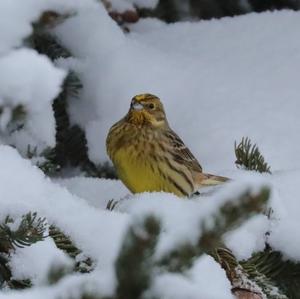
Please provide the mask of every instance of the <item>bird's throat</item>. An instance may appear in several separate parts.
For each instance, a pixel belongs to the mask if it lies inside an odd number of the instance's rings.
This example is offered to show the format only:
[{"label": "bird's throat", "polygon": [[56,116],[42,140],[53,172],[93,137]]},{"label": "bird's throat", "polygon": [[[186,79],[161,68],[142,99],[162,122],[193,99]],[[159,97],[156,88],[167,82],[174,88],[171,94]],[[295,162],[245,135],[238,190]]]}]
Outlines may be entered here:
[{"label": "bird's throat", "polygon": [[128,122],[135,125],[140,126],[144,125],[148,123],[151,123],[149,118],[147,116],[143,111],[131,111],[128,113],[127,120]]}]

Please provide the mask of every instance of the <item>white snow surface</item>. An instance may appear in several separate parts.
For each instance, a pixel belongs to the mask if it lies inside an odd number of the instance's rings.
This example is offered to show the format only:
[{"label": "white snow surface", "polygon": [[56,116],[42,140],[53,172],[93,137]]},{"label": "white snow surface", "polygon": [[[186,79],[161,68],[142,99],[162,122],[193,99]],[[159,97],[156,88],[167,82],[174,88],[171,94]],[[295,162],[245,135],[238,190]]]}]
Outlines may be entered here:
[{"label": "white snow surface", "polygon": [[[128,226],[148,213],[160,217],[163,229],[155,256],[157,260],[171,249],[185,242],[195,242],[200,233],[200,221],[208,222],[219,206],[249,188],[255,193],[263,185],[270,186],[272,193],[269,205],[274,210],[270,220],[261,214],[251,219],[240,228],[226,235],[225,241],[239,259],[249,258],[252,253],[263,249],[267,230],[271,234],[266,238],[273,248],[281,251],[285,257],[296,261],[300,260],[299,212],[298,185],[300,180],[299,103],[300,86],[298,81],[300,64],[299,13],[287,11],[249,15],[202,22],[186,22],[168,25],[153,19],[142,20],[130,26],[131,34],[125,34],[107,14],[101,3],[90,0],[22,0],[1,0],[0,5],[0,105],[13,106],[21,103],[28,107],[29,119],[23,130],[10,137],[17,149],[24,151],[28,143],[54,145],[55,129],[51,102],[59,92],[65,73],[62,69],[76,68],[81,77],[84,89],[80,99],[70,109],[73,122],[78,124],[86,131],[90,157],[96,162],[106,161],[105,140],[109,127],[126,113],[131,99],[135,94],[149,92],[161,96],[171,125],[191,149],[206,171],[229,176],[234,179],[212,195],[189,201],[180,199],[171,194],[157,193],[128,196],[129,192],[119,181],[79,177],[51,180],[29,162],[21,157],[16,149],[0,145],[0,221],[8,214],[16,218],[29,211],[35,211],[65,232],[84,253],[96,261],[96,270],[87,276],[70,275],[53,288],[42,285],[52,260],[68,263],[68,259],[48,240],[18,251],[12,257],[11,264],[15,278],[32,278],[35,288],[26,291],[1,293],[0,298],[56,298],[72,290],[74,297],[78,296],[81,285],[105,295],[112,294],[115,288],[114,264]],[[203,298],[222,299],[231,298],[230,287],[223,270],[207,255],[197,260],[186,275],[165,273],[158,275],[150,291],[164,298]],[[60,59],[55,67],[47,58],[27,48],[22,41],[32,33],[31,23],[38,19],[41,12],[49,9],[65,12],[77,11],[75,15],[54,29],[59,39],[74,54],[75,59]],[[233,141],[249,136],[259,147],[272,168],[273,175],[263,175],[234,169]],[[142,5],[155,5],[156,1],[114,1],[125,6]],[[108,200],[123,198],[114,212],[105,210]],[[9,110],[4,110],[0,124],[3,131],[10,117]],[[214,284],[208,285],[207,280],[214,280]],[[1,144],[9,142],[1,137]]]},{"label": "white snow surface", "polygon": [[[179,299],[183,298],[194,299],[220,299],[218,298],[231,299],[235,298],[230,291],[230,284],[226,277],[224,270],[217,264],[215,262],[212,257],[205,256],[196,260],[194,265],[185,278],[179,274],[173,273],[163,274],[156,277],[152,289],[153,294],[160,298],[169,299]],[[210,283],[214,287],[207,287]],[[204,268],[206,272],[203,272]]]},{"label": "white snow surface", "polygon": [[73,262],[63,251],[57,249],[52,239],[48,238],[43,242],[39,242],[29,247],[21,248],[17,248],[11,261],[10,262],[10,266],[12,270],[13,274],[13,279],[30,279],[35,284],[39,284],[46,283],[49,271],[52,267],[56,267],[61,265],[66,266],[72,266]]}]

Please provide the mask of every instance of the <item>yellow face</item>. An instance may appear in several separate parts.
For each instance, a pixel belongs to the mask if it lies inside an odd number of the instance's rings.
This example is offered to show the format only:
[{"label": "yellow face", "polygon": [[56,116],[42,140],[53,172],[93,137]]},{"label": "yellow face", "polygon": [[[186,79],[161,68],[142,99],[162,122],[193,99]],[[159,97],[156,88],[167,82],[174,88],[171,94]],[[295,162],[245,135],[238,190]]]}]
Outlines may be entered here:
[{"label": "yellow face", "polygon": [[155,127],[165,126],[167,123],[166,117],[163,106],[160,100],[157,96],[150,94],[140,94],[133,97],[128,114],[128,121],[137,124],[149,124]]}]

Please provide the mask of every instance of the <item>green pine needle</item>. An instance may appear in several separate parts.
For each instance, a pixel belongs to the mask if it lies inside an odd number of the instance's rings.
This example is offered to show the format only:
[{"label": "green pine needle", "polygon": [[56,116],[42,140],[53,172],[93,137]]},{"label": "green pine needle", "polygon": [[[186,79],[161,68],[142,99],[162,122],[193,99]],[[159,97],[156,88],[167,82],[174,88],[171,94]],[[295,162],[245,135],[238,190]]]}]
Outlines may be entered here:
[{"label": "green pine needle", "polygon": [[[263,287],[262,284],[267,282],[268,284],[276,286],[283,292],[287,295],[287,298],[294,299],[300,299],[300,264],[287,259],[283,257],[281,253],[277,251],[272,251],[269,247],[265,251],[256,253],[248,260],[240,262],[241,264],[248,274],[251,279],[255,281]],[[274,299],[279,297],[267,297]]]},{"label": "green pine needle", "polygon": [[247,137],[245,138],[243,137],[241,142],[237,145],[236,141],[235,144],[235,151],[236,159],[235,163],[238,167],[242,167],[248,170],[253,170],[262,173],[266,172],[271,174],[270,167],[265,161],[256,144],[252,145],[251,140]]},{"label": "green pine needle", "polygon": [[1,245],[0,248],[0,252],[7,252],[12,249],[16,247],[22,248],[26,246],[29,246],[39,241],[41,241],[45,238],[44,234],[47,228],[46,222],[45,218],[38,217],[36,213],[29,212],[28,214],[22,216],[22,219],[17,229],[13,229],[9,226],[15,221],[9,216],[7,216],[3,223],[0,226],[0,241]]},{"label": "green pine needle", "polygon": [[13,289],[22,289],[31,287],[31,283],[29,279],[21,280],[16,280],[12,279],[12,274],[10,268],[9,262],[10,254],[16,247],[21,248],[31,245],[46,238],[45,233],[47,228],[47,224],[45,218],[38,217],[36,213],[29,212],[25,215],[23,215],[19,225],[15,228],[12,228],[16,222],[12,217],[8,216],[5,219],[0,225],[0,289],[5,287]]}]

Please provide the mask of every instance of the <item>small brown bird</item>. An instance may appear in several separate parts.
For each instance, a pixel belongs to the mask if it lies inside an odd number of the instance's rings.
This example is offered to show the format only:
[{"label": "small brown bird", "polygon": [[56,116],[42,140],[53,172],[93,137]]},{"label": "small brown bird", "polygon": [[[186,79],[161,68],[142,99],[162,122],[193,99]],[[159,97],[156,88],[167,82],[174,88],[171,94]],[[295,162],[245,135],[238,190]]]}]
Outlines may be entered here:
[{"label": "small brown bird", "polygon": [[157,96],[150,94],[143,94],[135,96],[132,100],[129,111],[125,117],[111,127],[106,140],[107,152],[115,167],[119,177],[132,193],[161,191],[173,193],[180,197],[189,196],[202,187],[216,185],[224,182],[228,180],[227,178],[203,173],[202,168],[197,160],[176,133],[169,126],[163,106],[160,100]]}]

